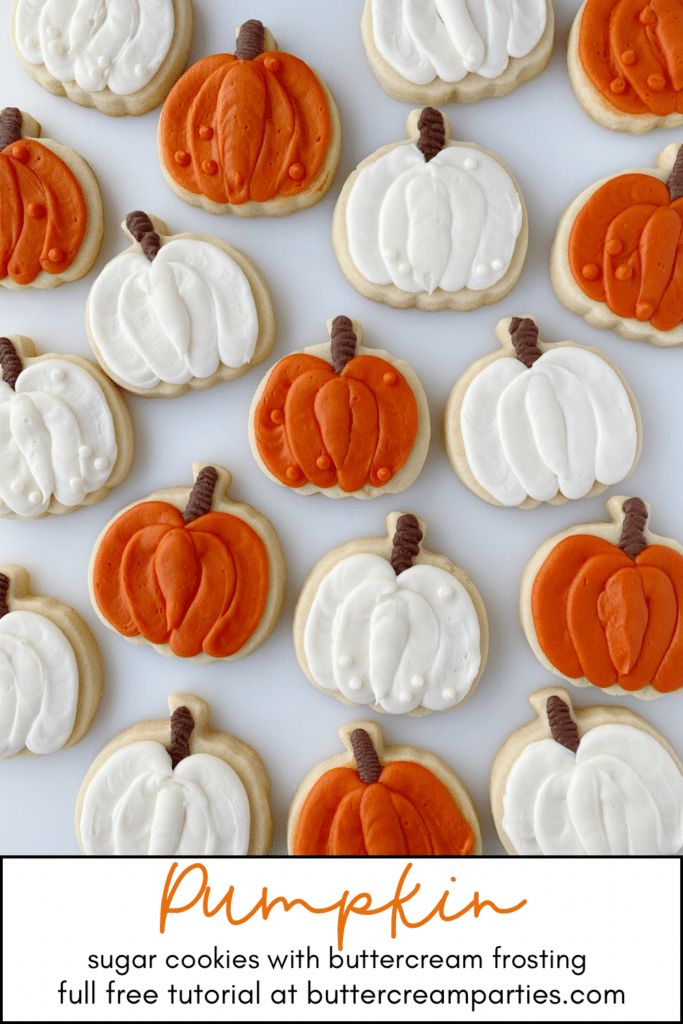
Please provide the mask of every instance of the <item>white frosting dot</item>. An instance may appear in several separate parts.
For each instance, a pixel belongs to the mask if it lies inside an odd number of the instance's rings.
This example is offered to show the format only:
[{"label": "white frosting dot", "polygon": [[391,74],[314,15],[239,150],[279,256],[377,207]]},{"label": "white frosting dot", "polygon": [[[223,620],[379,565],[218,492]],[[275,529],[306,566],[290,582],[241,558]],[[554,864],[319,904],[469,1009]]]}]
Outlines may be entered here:
[{"label": "white frosting dot", "polygon": [[145,75],[147,70],[144,64],[139,63],[136,64],[134,69],[136,76],[141,77]]},{"label": "white frosting dot", "polygon": [[32,491],[29,495],[29,502],[34,505],[41,503],[42,499],[42,494],[38,491]]},{"label": "white frosting dot", "polygon": [[411,268],[407,262],[402,262],[399,267],[399,272],[403,274],[407,274],[410,272]]},{"label": "white frosting dot", "polygon": [[492,262],[492,267],[494,271],[501,271],[504,267],[504,261],[499,258],[495,258]]},{"label": "white frosting dot", "polygon": [[65,373],[63,369],[59,368],[56,368],[51,371],[51,378],[54,383],[62,383],[65,378]]},{"label": "white frosting dot", "polygon": [[419,675],[414,675],[411,680],[411,685],[413,689],[418,690],[422,688],[424,684],[424,678]]},{"label": "white frosting dot", "polygon": [[464,168],[470,171],[476,169],[478,165],[478,161],[472,157],[467,157],[464,162]]},{"label": "white frosting dot", "polygon": [[452,588],[445,586],[438,588],[438,598],[442,601],[447,601],[453,596],[453,592]]},{"label": "white frosting dot", "polygon": [[99,457],[94,460],[94,468],[98,470],[104,470],[107,465],[107,461],[104,457]]},{"label": "white frosting dot", "polygon": [[490,268],[487,264],[482,263],[476,267],[476,271],[477,276],[481,277],[485,277],[489,272]]},{"label": "white frosting dot", "polygon": [[350,655],[346,654],[341,654],[338,660],[339,666],[343,668],[348,667],[352,664],[352,659]]},{"label": "white frosting dot", "polygon": [[400,693],[399,701],[403,704],[407,704],[411,702],[412,698],[411,694],[407,692]]},{"label": "white frosting dot", "polygon": [[349,682],[349,688],[354,691],[360,690],[362,686],[362,682],[360,678],[354,676]]},{"label": "white frosting dot", "polygon": [[442,698],[447,701],[452,701],[455,697],[455,692],[452,688],[447,688],[442,691]]},{"label": "white frosting dot", "polygon": [[110,58],[104,55],[100,55],[97,59],[98,65],[102,68],[106,68],[110,66],[111,62]]},{"label": "white frosting dot", "polygon": [[11,484],[11,490],[15,493],[19,493],[23,491],[24,487],[23,482],[19,479],[14,479]]},{"label": "white frosting dot", "polygon": [[71,488],[75,489],[79,488],[82,482],[80,477],[72,477],[69,481]]},{"label": "white frosting dot", "polygon": [[92,448],[87,445],[82,445],[79,449],[79,453],[78,453],[81,458],[85,459],[92,455]]}]

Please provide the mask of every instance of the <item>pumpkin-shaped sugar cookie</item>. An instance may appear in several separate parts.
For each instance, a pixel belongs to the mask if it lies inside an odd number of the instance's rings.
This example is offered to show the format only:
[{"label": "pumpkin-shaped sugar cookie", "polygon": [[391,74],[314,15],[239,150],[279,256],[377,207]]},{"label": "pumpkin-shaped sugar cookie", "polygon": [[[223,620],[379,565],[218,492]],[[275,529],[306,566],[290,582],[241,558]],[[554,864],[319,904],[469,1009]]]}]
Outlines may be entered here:
[{"label": "pumpkin-shaped sugar cookie", "polygon": [[87,625],[74,610],[52,598],[31,594],[29,574],[22,567],[3,564],[0,568],[0,759],[22,754],[46,755],[77,744],[88,731],[100,701],[103,682],[103,668],[98,646]]},{"label": "pumpkin-shaped sugar cookie", "polygon": [[585,0],[576,16],[569,38],[568,61],[570,77],[577,97],[588,114],[598,123],[608,128],[640,134],[655,128],[673,128],[683,125],[683,14],[679,0]]},{"label": "pumpkin-shaped sugar cookie", "polygon": [[203,58],[189,68],[172,89],[163,106],[158,139],[162,171],[171,188],[185,201],[215,214],[233,213],[243,216],[288,214],[321,201],[334,180],[340,155],[341,127],[336,106],[328,88],[304,61],[278,48],[274,38],[259,20],[249,20],[239,28],[235,53],[221,53]]},{"label": "pumpkin-shaped sugar cookie", "polygon": [[0,337],[0,516],[34,519],[49,514],[63,514],[101,500],[127,476],[133,453],[132,427],[126,407],[118,390],[93,362],[79,356],[50,353],[38,357],[32,339],[22,336]]},{"label": "pumpkin-shaped sugar cookie", "polygon": [[597,327],[612,328],[625,337],[642,340],[664,347],[683,344],[683,147],[672,143],[659,154],[656,167],[636,170],[603,180],[585,190],[569,207],[560,220],[551,255],[551,275],[555,292],[564,305]]},{"label": "pumpkin-shaped sugar cookie", "polygon": [[289,854],[316,856],[463,856],[481,854],[481,838],[477,813],[467,790],[457,775],[436,754],[407,745],[385,745],[380,727],[376,722],[362,721],[345,725],[338,731],[346,751],[317,765],[301,783],[290,808],[288,828]]},{"label": "pumpkin-shaped sugar cookie", "polygon": [[407,0],[366,0],[361,26],[368,59],[382,87],[393,97],[404,102],[441,105],[455,101],[470,102],[489,97],[505,95],[544,70],[552,51],[554,18],[551,0],[463,0]]},{"label": "pumpkin-shaped sugar cookie", "polygon": [[90,587],[93,604],[103,622],[130,641],[151,644],[162,654],[201,660],[240,658],[254,651],[270,634],[282,608],[285,568],[279,541],[270,522],[250,506],[233,501],[227,497],[232,478],[227,470],[197,463],[193,467],[194,487],[170,487],[124,509],[105,528],[96,543],[90,565]]},{"label": "pumpkin-shaped sugar cookie", "polygon": [[115,736],[94,761],[84,779],[78,795],[75,820],[78,842],[84,854],[105,855],[225,856],[264,855],[269,849],[272,829],[268,779],[263,763],[252,747],[232,736],[209,727],[210,709],[202,699],[192,694],[175,694],[169,697],[169,720],[139,722]]},{"label": "pumpkin-shaped sugar cookie", "polygon": [[129,214],[122,227],[132,244],[103,268],[90,291],[86,312],[86,327],[93,350],[106,372],[121,386],[141,396],[176,396],[191,388],[204,388],[224,380],[236,379],[270,354],[275,336],[275,322],[269,292],[260,272],[248,258],[217,238],[190,233],[170,235],[165,223],[138,210]]},{"label": "pumpkin-shaped sugar cookie", "polygon": [[583,524],[552,537],[539,548],[524,572],[520,597],[522,623],[527,639],[541,664],[579,686],[594,685],[610,693],[655,698],[683,687],[683,547],[677,541],[655,535],[648,527],[649,509],[640,498],[613,497],[606,504],[613,521]]},{"label": "pumpkin-shaped sugar cookie", "polygon": [[429,409],[422,386],[409,364],[383,351],[362,346],[360,324],[342,315],[329,322],[330,342],[284,356],[266,375],[253,400],[250,418],[250,439],[255,458],[263,470],[276,481],[303,494],[322,493],[330,497],[351,496],[369,498],[406,489],[418,476],[427,455],[430,433]]},{"label": "pumpkin-shaped sugar cookie", "polygon": [[159,104],[183,69],[191,44],[193,17],[192,0],[14,0],[11,22],[12,39],[15,50],[28,74],[52,94],[65,96],[83,106],[95,108],[108,115],[143,114]]},{"label": "pumpkin-shaped sugar cookie", "polygon": [[12,289],[27,287],[50,288],[81,278],[90,270],[99,252],[103,230],[103,208],[97,179],[84,159],[73,150],[50,139],[39,139],[41,127],[31,116],[13,107],[6,107],[0,113],[0,285]]},{"label": "pumpkin-shaped sugar cookie", "polygon": [[502,843],[510,854],[570,856],[674,856],[683,846],[683,765],[669,744],[644,718],[624,708],[609,706],[574,708],[567,690],[547,686],[528,698],[538,717],[513,733],[498,752],[491,773],[491,800],[495,823]]},{"label": "pumpkin-shaped sugar cookie", "polygon": [[499,158],[476,145],[452,140],[445,116],[433,107],[412,111],[407,122],[408,140],[383,147],[360,164],[347,180],[335,210],[332,236],[339,263],[348,280],[361,294],[396,307],[416,307],[426,310],[471,310],[502,299],[516,285],[523,268],[528,242],[528,228],[525,206],[517,183]]},{"label": "pumpkin-shaped sugar cookie", "polygon": [[539,340],[539,330],[533,319],[515,317],[499,321],[496,331],[502,349],[475,362],[456,383],[449,399],[445,416],[445,437],[449,457],[457,475],[475,494],[494,505],[534,508],[541,502],[559,503],[601,493],[606,487],[622,481],[633,470],[640,453],[641,428],[639,410],[630,389],[613,364],[600,351],[567,341],[550,345]]},{"label": "pumpkin-shaped sugar cookie", "polygon": [[321,559],[306,580],[295,611],[294,638],[298,661],[312,684],[347,704],[368,705],[381,712],[419,715],[452,709],[472,694],[484,670],[488,647],[487,615],[480,594],[465,572],[443,555],[433,553],[422,545],[425,525],[412,514],[391,513],[387,518],[387,537],[359,539],[335,549]]}]

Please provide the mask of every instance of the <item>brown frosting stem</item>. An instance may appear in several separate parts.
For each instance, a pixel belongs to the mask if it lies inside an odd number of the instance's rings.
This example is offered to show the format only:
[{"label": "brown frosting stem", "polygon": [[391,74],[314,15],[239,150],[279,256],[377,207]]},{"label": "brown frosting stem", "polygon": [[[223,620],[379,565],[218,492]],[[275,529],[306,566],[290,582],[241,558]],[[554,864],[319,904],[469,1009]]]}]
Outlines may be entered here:
[{"label": "brown frosting stem", "polygon": [[353,329],[351,318],[344,316],[337,316],[333,322],[331,332],[331,353],[333,366],[336,374],[340,374],[351,359],[356,355],[357,337]]},{"label": "brown frosting stem", "polygon": [[553,739],[574,753],[576,753],[580,742],[578,728],[567,703],[554,694],[547,700],[547,716]]},{"label": "brown frosting stem", "polygon": [[0,150],[1,150],[22,138],[22,124],[23,120],[21,112],[17,107],[5,107],[0,114]]},{"label": "brown frosting stem", "polygon": [[399,517],[393,539],[393,546],[390,562],[397,576],[404,571],[412,566],[414,560],[419,553],[423,535],[416,517],[411,514],[404,514]]},{"label": "brown frosting stem", "polygon": [[648,514],[645,504],[640,498],[635,497],[626,500],[623,505],[624,517],[620,539],[619,546],[630,558],[634,559],[648,546],[644,535],[644,531],[648,518]]},{"label": "brown frosting stem", "polygon": [[534,319],[513,317],[509,326],[510,336],[515,349],[516,358],[529,369],[541,357],[542,351],[538,345],[539,331]]},{"label": "brown frosting stem", "polygon": [[446,137],[445,125],[443,115],[436,109],[432,107],[427,107],[422,110],[418,123],[419,137],[417,145],[428,163],[445,147]]},{"label": "brown frosting stem", "polygon": [[9,577],[3,573],[0,573],[0,619],[9,613],[8,597],[10,582]]},{"label": "brown frosting stem", "polygon": [[667,184],[672,202],[683,197],[683,145],[680,146],[670,175]]},{"label": "brown frosting stem", "polygon": [[191,734],[194,728],[194,719],[189,709],[185,705],[175,709],[171,717],[171,737],[168,749],[173,768],[191,753],[189,743]]},{"label": "brown frosting stem", "polygon": [[240,60],[253,60],[257,57],[264,51],[265,43],[265,28],[261,21],[255,19],[251,19],[244,23],[240,28],[238,35],[235,51],[236,58]]},{"label": "brown frosting stem", "polygon": [[184,514],[184,522],[188,524],[208,513],[212,507],[214,491],[218,478],[218,472],[213,466],[203,467],[199,473],[190,494]]},{"label": "brown frosting stem", "polygon": [[0,339],[0,369],[2,369],[2,380],[14,390],[16,385],[17,380],[23,368],[21,360],[16,351],[15,347],[9,338],[4,337]]},{"label": "brown frosting stem", "polygon": [[364,729],[357,728],[352,731],[350,738],[359,776],[363,783],[372,784],[378,782],[382,769],[379,758],[369,735]]},{"label": "brown frosting stem", "polygon": [[160,236],[155,230],[152,222],[148,215],[141,210],[130,212],[126,218],[126,226],[134,238],[140,245],[144,254],[150,262],[154,260],[161,247]]}]

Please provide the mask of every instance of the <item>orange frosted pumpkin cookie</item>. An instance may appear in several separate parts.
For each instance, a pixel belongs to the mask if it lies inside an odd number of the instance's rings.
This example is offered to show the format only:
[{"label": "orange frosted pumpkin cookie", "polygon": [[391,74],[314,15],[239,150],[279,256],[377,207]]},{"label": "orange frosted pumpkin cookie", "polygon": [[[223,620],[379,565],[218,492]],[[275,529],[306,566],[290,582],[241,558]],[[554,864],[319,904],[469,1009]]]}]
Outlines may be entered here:
[{"label": "orange frosted pumpkin cookie", "polygon": [[332,856],[464,856],[481,854],[480,826],[476,811],[466,787],[448,765],[433,753],[407,745],[385,745],[380,727],[376,722],[362,721],[347,724],[338,731],[345,748],[344,752],[316,765],[301,783],[290,808],[288,828],[288,846],[291,855]]},{"label": "orange frosted pumpkin cookie", "polygon": [[683,546],[673,539],[656,535],[648,528],[649,508],[640,498],[613,497],[606,503],[612,521],[579,525],[550,538],[540,547],[524,571],[520,596],[521,623],[531,648],[544,666],[579,686],[592,685],[614,694],[654,698],[683,688]]},{"label": "orange frosted pumpkin cookie", "polygon": [[67,146],[47,138],[40,139],[41,127],[33,117],[15,107],[6,107],[0,113],[0,285],[12,289],[28,287],[49,288],[82,278],[91,268],[99,253],[103,230],[102,200],[96,177],[84,158]]},{"label": "orange frosted pumpkin cookie", "polygon": [[576,16],[570,35],[568,53],[568,67],[574,91],[585,110],[596,122],[608,128],[640,134],[655,128],[674,128],[683,124],[683,4],[678,0],[585,0]]},{"label": "orange frosted pumpkin cookie", "polygon": [[244,657],[265,641],[277,621],[283,602],[285,567],[279,540],[269,520],[252,508],[227,497],[232,478],[227,470],[197,463],[193,467],[194,487],[170,487],[124,509],[105,528],[96,543],[90,565],[90,591],[94,607],[104,623],[130,641],[150,644],[163,654],[203,661]]},{"label": "orange frosted pumpkin cookie", "polygon": [[235,52],[207,56],[190,67],[172,89],[163,106],[159,127],[158,142],[162,170],[172,190],[187,202],[217,214],[233,213],[243,216],[288,214],[321,201],[334,180],[340,155],[341,127],[336,105],[327,87],[305,61],[278,49],[276,41],[259,20],[249,20],[238,29]]},{"label": "orange frosted pumpkin cookie", "polygon": [[430,435],[429,407],[420,381],[408,363],[384,351],[363,346],[360,324],[342,315],[327,323],[331,341],[285,356],[269,371],[255,394],[250,415],[250,443],[258,464],[273,480],[304,495],[320,492],[330,497],[372,498],[406,489],[418,476],[426,459]]},{"label": "orange frosted pumpkin cookie", "polygon": [[559,223],[551,255],[551,277],[556,294],[566,307],[597,327],[612,328],[625,337],[642,340],[665,347],[683,344],[683,147],[672,143],[659,154],[656,167],[629,171],[589,186],[566,210]]}]

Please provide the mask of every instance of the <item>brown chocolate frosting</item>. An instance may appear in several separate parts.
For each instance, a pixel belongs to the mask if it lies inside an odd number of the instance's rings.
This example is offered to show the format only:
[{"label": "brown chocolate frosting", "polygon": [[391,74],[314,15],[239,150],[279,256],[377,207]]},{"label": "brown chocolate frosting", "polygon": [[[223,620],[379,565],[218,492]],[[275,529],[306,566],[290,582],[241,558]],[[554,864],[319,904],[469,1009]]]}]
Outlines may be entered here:
[{"label": "brown chocolate frosting", "polygon": [[214,491],[218,478],[218,472],[213,466],[207,466],[200,471],[192,488],[184,514],[184,522],[188,524],[208,513],[212,507]]},{"label": "brown chocolate frosting", "polygon": [[150,262],[154,260],[161,247],[160,236],[155,230],[152,222],[148,215],[141,210],[130,212],[126,218],[126,226],[135,239],[140,245],[144,254]]},{"label": "brown chocolate frosting", "polygon": [[168,749],[173,768],[190,754],[189,740],[195,724],[190,710],[184,705],[175,709],[171,717],[171,737]]},{"label": "brown chocolate frosting", "polygon": [[648,545],[644,535],[644,531],[648,518],[648,514],[645,504],[640,498],[635,497],[626,500],[623,505],[624,517],[620,539],[619,546],[631,559],[635,559]]},{"label": "brown chocolate frosting", "polygon": [[420,546],[423,536],[417,518],[411,514],[404,514],[399,517],[393,539],[393,546],[390,560],[397,577],[402,572],[411,567],[420,550]]},{"label": "brown chocolate frosting", "polygon": [[15,107],[5,107],[0,114],[0,150],[13,143],[18,141],[22,136],[23,118],[20,110]]},{"label": "brown chocolate frosting", "polygon": [[683,145],[680,147],[670,175],[667,183],[672,203],[683,196]]},{"label": "brown chocolate frosting", "polygon": [[542,351],[538,345],[539,331],[534,319],[513,317],[510,323],[509,329],[512,342],[514,346],[516,358],[528,368],[532,367],[535,362],[541,357]]},{"label": "brown chocolate frosting", "polygon": [[445,147],[446,137],[445,125],[443,115],[436,109],[432,107],[427,107],[422,110],[418,123],[419,137],[417,145],[428,163]]},{"label": "brown chocolate frosting", "polygon": [[572,716],[568,704],[559,697],[554,695],[547,700],[547,716],[553,739],[574,753],[576,753],[580,742],[578,728]]},{"label": "brown chocolate frosting", "polygon": [[379,780],[382,769],[376,750],[368,733],[363,729],[358,728],[352,731],[350,738],[359,776],[362,782],[369,784],[374,784]]},{"label": "brown chocolate frosting", "polygon": [[2,370],[2,380],[14,390],[16,385],[16,382],[23,368],[22,363],[12,342],[6,337],[0,338],[0,367]]},{"label": "brown chocolate frosting", "polygon": [[10,582],[9,577],[3,573],[0,573],[0,619],[9,613],[8,597]]},{"label": "brown chocolate frosting", "polygon": [[353,329],[351,318],[344,316],[337,316],[333,322],[331,332],[331,356],[335,373],[340,374],[348,363],[356,355],[357,337]]},{"label": "brown chocolate frosting", "polygon": [[253,60],[257,57],[264,51],[265,41],[265,29],[262,22],[255,19],[251,19],[244,23],[240,28],[238,35],[235,51],[236,58],[242,60]]}]

